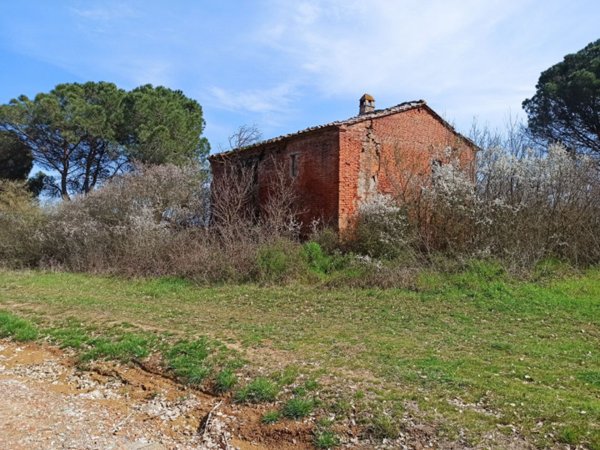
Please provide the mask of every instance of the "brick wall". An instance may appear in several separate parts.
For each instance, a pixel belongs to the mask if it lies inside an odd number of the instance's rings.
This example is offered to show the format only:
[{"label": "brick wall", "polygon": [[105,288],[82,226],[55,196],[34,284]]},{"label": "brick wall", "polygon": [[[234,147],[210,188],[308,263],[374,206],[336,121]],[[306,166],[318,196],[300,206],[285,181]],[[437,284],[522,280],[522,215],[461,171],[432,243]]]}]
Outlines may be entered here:
[{"label": "brick wall", "polygon": [[[298,196],[298,208],[301,212],[300,218],[306,230],[313,219],[317,219],[342,231],[351,228],[359,203],[377,192],[397,195],[401,192],[408,199],[414,192],[407,188],[416,180],[420,183],[431,182],[432,161],[446,163],[450,159],[458,159],[463,168],[474,176],[475,148],[448,127],[426,105],[409,110],[348,125],[332,126],[307,132],[245,150],[211,158],[213,177],[218,178],[222,172],[222,163],[237,161],[255,167],[256,195],[257,208],[264,204],[269,197],[275,170],[283,170],[291,182],[295,183]],[[292,162],[294,158],[296,174],[292,174]],[[445,149],[453,149],[450,155]]]},{"label": "brick wall", "polygon": [[[257,199],[259,207],[268,201],[273,178],[276,170],[283,171],[291,183],[295,183],[297,194],[297,208],[301,212],[300,219],[306,230],[313,219],[319,219],[329,225],[337,226],[338,202],[338,157],[339,141],[337,128],[332,127],[305,133],[277,142],[263,145],[243,151],[238,154],[233,153],[223,158],[217,156],[210,159],[214,179],[222,175],[223,162],[244,162],[248,164],[256,164]],[[292,158],[295,158],[295,175],[292,174]],[[218,196],[218,191],[212,194]]]},{"label": "brick wall", "polygon": [[[450,158],[457,158],[464,169],[474,175],[474,165],[475,151],[473,147],[442,123],[428,107],[424,106],[414,109],[345,126],[340,129],[340,187],[338,225],[339,230],[347,229],[351,224],[360,202],[377,192],[397,195],[401,193],[408,199],[415,194],[410,187],[418,179],[420,183],[429,181],[432,170],[432,160],[447,163]],[[453,149],[452,155],[447,153],[447,148]]]}]

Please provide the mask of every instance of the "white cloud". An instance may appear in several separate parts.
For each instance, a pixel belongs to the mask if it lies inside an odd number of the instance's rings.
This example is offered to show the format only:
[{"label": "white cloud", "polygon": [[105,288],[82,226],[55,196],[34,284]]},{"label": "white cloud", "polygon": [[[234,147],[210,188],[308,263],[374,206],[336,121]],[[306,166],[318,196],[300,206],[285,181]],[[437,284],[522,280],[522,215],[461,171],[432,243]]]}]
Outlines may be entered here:
[{"label": "white cloud", "polygon": [[425,89],[427,94],[438,94],[465,82],[465,72],[474,77],[494,57],[482,43],[501,21],[525,6],[527,2],[499,0],[490,1],[468,0],[458,3],[448,1],[390,0],[372,0],[368,2],[347,0],[314,1],[304,0],[291,6],[289,2],[273,1],[274,13],[258,34],[264,36],[263,44],[276,49],[291,59],[291,64],[305,71],[305,79],[326,94],[337,95],[355,95],[363,90],[385,92],[392,96]]},{"label": "white cloud", "polygon": [[230,90],[220,87],[214,86],[209,89],[209,100],[212,105],[220,108],[235,112],[247,112],[263,114],[272,113],[282,113],[289,110],[293,99],[296,95],[296,91],[294,85],[287,83],[283,83],[267,89]]},{"label": "white cloud", "polygon": [[139,13],[129,5],[121,3],[110,3],[91,7],[80,8],[74,7],[70,10],[76,15],[82,18],[95,21],[113,21],[115,20],[139,17]]}]

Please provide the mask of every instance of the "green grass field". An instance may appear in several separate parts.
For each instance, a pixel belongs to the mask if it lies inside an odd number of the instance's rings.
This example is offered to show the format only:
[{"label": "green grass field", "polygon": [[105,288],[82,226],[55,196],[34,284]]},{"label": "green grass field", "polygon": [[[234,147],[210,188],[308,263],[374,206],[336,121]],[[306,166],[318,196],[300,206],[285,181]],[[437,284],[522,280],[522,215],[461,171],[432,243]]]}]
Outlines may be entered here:
[{"label": "green grass field", "polygon": [[[160,349],[176,374],[186,381],[198,384],[212,376],[221,392],[232,389],[235,397],[273,395],[281,402],[283,417],[336,414],[336,421],[355,413],[362,428],[377,437],[395,437],[407,416],[432,426],[440,439],[473,444],[483,441],[502,442],[502,437],[523,439],[541,448],[558,443],[576,444],[600,450],[600,270],[592,269],[584,273],[544,277],[528,282],[513,280],[493,265],[473,264],[470,270],[455,275],[421,274],[417,290],[336,289],[305,285],[266,287],[251,285],[200,287],[176,279],[128,280],[77,274],[3,271],[0,279],[0,336],[35,338],[38,334],[80,350],[86,358],[113,357],[117,359],[140,358]],[[237,380],[235,372],[258,377],[259,392]],[[294,384],[294,380],[305,380],[286,395],[279,392],[282,386]],[[16,322],[26,318],[27,326]]]}]

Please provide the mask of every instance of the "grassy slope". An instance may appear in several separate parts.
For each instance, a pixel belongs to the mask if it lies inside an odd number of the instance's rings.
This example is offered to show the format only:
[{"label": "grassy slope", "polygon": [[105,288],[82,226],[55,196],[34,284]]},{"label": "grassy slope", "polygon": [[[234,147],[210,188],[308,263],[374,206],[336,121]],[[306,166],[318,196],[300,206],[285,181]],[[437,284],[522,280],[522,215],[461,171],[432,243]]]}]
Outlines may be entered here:
[{"label": "grassy slope", "polygon": [[439,431],[454,439],[462,429],[473,443],[490,431],[522,434],[542,446],[554,442],[582,443],[592,448],[600,448],[600,270],[593,270],[581,276],[536,284],[512,282],[488,267],[476,267],[468,272],[455,276],[423,275],[420,291],[328,289],[312,286],[270,287],[244,286],[196,287],[179,280],[147,280],[133,281],[72,274],[24,272],[0,272],[0,307],[45,324],[62,322],[70,316],[97,326],[126,322],[148,329],[167,330],[187,338],[205,335],[242,347],[252,365],[274,371],[285,359],[329,383],[343,387],[329,401],[340,405],[350,401],[400,416],[408,405],[426,420],[436,422]]}]

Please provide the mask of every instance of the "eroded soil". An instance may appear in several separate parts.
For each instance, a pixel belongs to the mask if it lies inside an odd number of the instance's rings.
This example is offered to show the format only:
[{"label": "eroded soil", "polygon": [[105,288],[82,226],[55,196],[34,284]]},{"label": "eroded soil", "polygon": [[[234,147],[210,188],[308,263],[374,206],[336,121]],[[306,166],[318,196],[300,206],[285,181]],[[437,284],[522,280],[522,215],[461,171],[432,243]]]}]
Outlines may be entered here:
[{"label": "eroded soil", "polygon": [[[271,425],[261,424],[261,416],[274,405],[238,405],[225,398],[219,398],[179,384],[163,375],[149,360],[142,367],[103,362],[90,365],[84,369],[78,368],[74,356],[53,346],[35,343],[18,343],[0,339],[0,449],[113,449],[136,450],[193,449],[253,450],[313,448],[314,417],[302,421],[284,420]],[[341,448],[366,449],[423,449],[434,448],[452,450],[468,448],[498,448],[516,450],[533,449],[532,445],[521,439],[495,433],[475,446],[437,441],[432,430],[407,418],[404,432],[398,439],[376,442],[361,439],[353,426],[346,426]]]},{"label": "eroded soil", "polygon": [[140,368],[99,362],[85,370],[78,369],[72,356],[54,347],[32,343],[22,344],[0,340],[0,448],[21,449],[118,449],[137,450],[182,449],[263,449],[310,448],[310,424],[300,422],[282,423],[270,428],[266,436],[261,430],[260,419],[263,412],[260,407],[242,407],[182,386],[168,379]]}]

